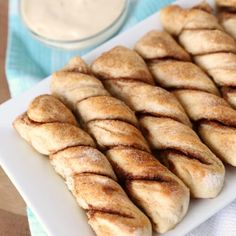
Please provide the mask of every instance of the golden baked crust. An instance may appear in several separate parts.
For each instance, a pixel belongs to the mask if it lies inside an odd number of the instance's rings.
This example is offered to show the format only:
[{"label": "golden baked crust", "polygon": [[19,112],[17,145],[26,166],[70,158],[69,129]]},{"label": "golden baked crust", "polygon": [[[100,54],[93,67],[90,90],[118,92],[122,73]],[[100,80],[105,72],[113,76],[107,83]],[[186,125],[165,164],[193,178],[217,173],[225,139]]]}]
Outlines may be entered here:
[{"label": "golden baked crust", "polygon": [[159,87],[155,87],[151,85],[143,83],[137,82],[108,80],[104,82],[106,87],[112,94],[121,99],[129,106],[139,115],[145,114],[143,115],[148,114],[160,116],[170,117],[183,123],[189,126],[192,126],[182,107],[175,97],[170,93],[163,89]]},{"label": "golden baked crust", "polygon": [[[109,93],[105,90],[104,89],[102,83],[95,78],[91,76],[84,74],[80,74],[82,75],[78,78],[77,74],[74,70],[68,74],[68,72],[63,72],[63,70],[59,72],[55,72],[53,75],[54,79],[56,77],[57,79],[52,80],[50,85],[54,90],[60,91],[60,93],[58,92],[58,98],[65,104],[71,108],[71,109],[76,110],[76,107],[73,107],[74,102],[73,101],[75,100],[79,102],[86,99],[87,98],[95,96],[102,96],[104,95],[109,96]],[[80,92],[79,93],[77,92],[78,88],[80,88]],[[70,64],[68,67],[71,68]],[[88,70],[87,68],[86,71]]]},{"label": "golden baked crust", "polygon": [[[162,158],[163,162],[188,186],[193,197],[206,198],[215,197],[220,191],[223,185],[224,179],[224,167],[220,160],[202,143],[197,136],[188,126],[191,126],[185,112],[175,97],[169,92],[159,87],[143,82],[133,81],[128,78],[121,80],[115,78],[111,78],[103,81],[107,89],[115,96],[121,99],[133,109],[140,119],[143,131],[152,147],[152,149],[158,150],[159,155],[167,158]],[[178,77],[180,87],[186,87],[191,86],[197,88],[206,87],[205,89],[218,94],[218,91],[214,84],[203,71],[190,62],[183,62],[188,64],[182,68],[181,65],[174,64],[179,72],[177,75],[170,65],[164,68],[164,63],[171,63],[177,59],[183,58],[188,60],[188,57],[175,56],[173,53],[173,47],[178,52],[182,51],[182,54],[187,54],[174,40],[170,35],[156,31],[152,31],[139,41],[135,48],[148,62],[153,72],[155,66],[161,66],[158,74],[162,73],[162,79],[159,84],[169,83],[168,78],[164,78],[166,74],[173,73],[172,86],[174,89],[176,85],[174,78]],[[94,61],[91,68],[94,74],[100,78],[103,74],[100,68],[106,68],[102,66],[107,63],[108,57],[104,58],[101,56]],[[159,120],[168,121],[170,122],[163,122],[166,132],[159,132],[159,130],[155,130]],[[127,51],[134,56],[129,58],[129,64],[132,64],[131,60],[136,60],[137,54],[131,50],[123,47],[122,51]],[[121,55],[116,53],[116,50],[111,49],[107,54],[119,61]],[[193,158],[189,154],[190,150],[195,150],[194,156],[201,156],[201,160],[198,158]],[[142,121],[150,119],[153,121],[152,125],[147,125]],[[189,66],[195,70],[180,71]],[[190,133],[186,139],[183,133]],[[168,155],[164,155],[168,150],[172,150]],[[175,123],[175,127],[171,128],[171,123]],[[161,142],[164,142],[165,146],[160,146]],[[175,45],[169,47],[170,42]],[[198,76],[202,77],[198,83]],[[166,56],[163,59],[163,50]],[[212,180],[212,188],[209,187]],[[184,80],[185,84],[180,83]],[[175,140],[174,144],[171,140]],[[143,51],[148,48],[148,51]]]},{"label": "golden baked crust", "polygon": [[[180,120],[187,125],[191,125],[182,107],[176,99],[175,97],[165,90],[154,86],[148,81],[134,81],[132,77],[127,74],[125,78],[113,77],[112,67],[109,72],[106,69],[112,57],[113,63],[119,66],[121,72],[123,68],[127,66],[121,63],[126,60],[126,62],[128,65],[132,65],[132,71],[136,71],[137,74],[141,67],[135,67],[135,61],[139,61],[142,60],[140,56],[132,50],[121,46],[114,48],[98,57],[91,67],[94,74],[103,79],[103,74],[106,73],[108,78],[104,81],[106,88],[116,96],[121,96],[119,98],[125,101],[132,109],[141,114],[144,113],[150,113],[154,115],[157,113],[164,116],[171,116],[175,119]],[[147,68],[145,64],[143,66],[143,70]],[[126,94],[126,98],[124,99],[123,93]],[[112,92],[111,84],[114,89]],[[125,57],[128,53],[129,57]],[[156,104],[160,105],[157,108]],[[116,87],[117,89],[117,94],[116,91]],[[122,90],[122,93],[119,92]]]},{"label": "golden baked crust", "polygon": [[[224,129],[224,127],[233,134],[236,130],[231,126],[235,126],[236,111],[231,108],[222,98],[219,98],[220,94],[215,85],[207,75],[196,65],[190,62],[182,60],[177,57],[173,58],[172,54],[168,55],[173,59],[162,59],[162,55],[157,53],[160,46],[163,51],[163,45],[170,46],[166,43],[161,45],[157,42],[161,34],[162,42],[166,39],[166,42],[172,43],[173,47],[177,47],[177,43],[173,38],[171,42],[166,32],[160,32],[156,31],[152,33],[152,38],[156,37],[155,41],[156,43],[149,48],[150,51],[156,51],[155,60],[148,60],[149,67],[157,83],[161,86],[172,91],[179,100],[185,109],[192,121],[199,125],[199,134],[206,144],[224,161],[233,165],[235,165],[235,155],[231,153],[236,148],[234,143],[225,138],[225,143],[230,150],[225,153],[225,146],[219,144],[219,142],[212,138],[213,133],[217,132],[219,136],[219,140],[226,136],[216,131],[214,131],[215,127],[219,127],[219,125],[212,125],[219,122],[224,125],[220,128]],[[236,65],[231,61],[236,60],[235,54],[219,53],[215,53],[213,54],[200,56],[196,56],[195,59],[204,69],[211,68],[211,72],[218,84],[223,85],[222,90],[224,95],[233,102],[236,97],[234,91],[230,88],[225,86],[230,83],[235,84],[234,76],[231,77],[235,71],[231,69]],[[137,42],[139,46],[134,48],[138,51],[141,45],[144,48],[150,34],[147,34]],[[224,60],[224,64],[227,65],[228,69],[223,71],[221,69],[222,60]],[[211,121],[206,127],[205,121],[203,126],[203,120]],[[207,127],[212,127],[207,129],[212,133],[204,132]],[[207,58],[214,58],[214,61]],[[143,58],[147,60],[148,56]],[[233,56],[235,59],[229,59]],[[227,54],[226,58],[223,54]],[[149,54],[147,51],[145,55]]]},{"label": "golden baked crust", "polygon": [[232,37],[236,39],[236,26],[235,28],[236,20],[236,1],[234,0],[216,0],[216,4],[218,8],[218,17],[220,22],[224,28],[226,32],[228,32]]},{"label": "golden baked crust", "polygon": [[154,149],[161,150],[161,159],[171,171],[179,176],[190,189],[192,196],[196,196],[200,198],[209,197],[209,198],[214,197],[218,194],[224,183],[224,167],[220,160],[216,158],[214,154],[202,143],[194,131],[190,128],[172,119],[151,117],[146,116],[140,120],[141,126],[145,129],[147,138]]},{"label": "golden baked crust", "polygon": [[[206,91],[211,93],[218,94],[219,93],[215,85],[207,75],[197,66],[191,62],[189,62],[190,57],[186,51],[167,33],[163,31],[159,31],[155,30],[148,33],[143,36],[135,45],[135,49],[147,62],[156,82],[161,86],[168,89],[188,89],[188,88]],[[179,56],[179,52],[187,56],[183,57]],[[165,57],[162,56],[162,51],[165,51]],[[168,48],[176,48],[173,51]],[[151,40],[153,43],[149,44]],[[151,59],[150,52],[152,56]]]},{"label": "golden baked crust", "polygon": [[[213,30],[208,28],[203,30],[200,28],[201,29],[194,28],[194,30],[190,29],[184,29],[182,32],[179,36],[179,41],[185,48],[190,54],[194,55],[194,56],[207,54],[221,52],[228,52],[235,53],[236,51],[236,45],[234,39],[221,30],[215,29]],[[204,42],[204,44],[202,43],[198,43],[200,42]]]},{"label": "golden baked crust", "polygon": [[88,130],[93,136],[97,142],[100,148],[105,150],[110,149],[117,146],[122,146],[133,147],[137,149],[142,150],[149,152],[150,151],[146,141],[139,130],[133,126],[125,122],[117,120],[109,120],[104,119],[106,120],[96,120],[88,123],[87,126]]},{"label": "golden baked crust", "polygon": [[231,7],[236,8],[236,0],[216,0],[216,4],[220,7],[228,7],[233,8]]},{"label": "golden baked crust", "polygon": [[236,104],[236,88],[225,87],[221,87],[223,88],[221,89],[223,97],[231,104]]},{"label": "golden baked crust", "polygon": [[150,69],[155,78],[156,82],[161,86],[167,89],[193,89],[200,90],[219,95],[219,91],[215,85],[211,80],[199,67],[194,64],[190,62],[181,61],[173,60],[164,60],[157,63],[150,63]]},{"label": "golden baked crust", "polygon": [[[189,199],[189,191],[179,178],[175,176],[164,167],[149,153],[150,151],[146,141],[138,128],[137,121],[134,114],[126,104],[115,98],[110,96],[99,95],[97,96],[91,96],[81,100],[74,98],[72,107],[76,108],[76,112],[84,127],[94,138],[99,147],[106,152],[109,159],[114,169],[127,192],[135,202],[148,216],[151,220],[155,231],[162,233],[167,231],[175,226],[185,215],[188,207]],[[121,63],[115,65],[116,60],[110,60],[104,71],[104,81],[109,80],[110,75],[114,75],[118,80],[123,80],[131,72],[133,84],[137,83],[141,80],[146,80],[149,84],[154,82],[143,60],[139,58],[135,61],[127,64],[126,62],[132,53],[128,52]],[[65,71],[56,73],[52,80],[51,90],[55,96],[62,98],[62,100],[68,100],[70,88],[68,86],[66,91],[62,92],[63,83],[59,86],[62,80],[66,81],[70,76],[77,77],[78,83],[72,86],[77,88],[77,93],[80,93],[80,84],[84,84],[81,88],[87,91],[98,87],[91,88],[88,82],[88,87],[84,86],[87,81],[87,77],[93,77],[89,74],[85,75],[83,71],[76,70],[78,74],[68,71],[65,76]],[[123,55],[121,46],[115,49],[119,55]],[[120,67],[124,62],[125,69],[120,71]],[[139,67],[138,71],[134,70],[133,65]],[[104,58],[109,58],[109,54],[103,54]],[[115,71],[112,70],[111,65],[115,67]],[[99,79],[96,83],[100,84]],[[98,67],[99,70],[104,67]],[[178,108],[183,112],[182,108]]]},{"label": "golden baked crust", "polygon": [[[179,6],[175,5],[169,5],[161,10],[160,15],[162,24],[166,31],[173,35],[177,36],[181,34],[183,31],[183,29],[189,29],[187,30],[194,29],[218,29],[218,30],[222,29],[217,20],[216,17],[207,11],[203,10],[200,8],[184,9]],[[175,23],[174,25],[173,23],[173,18]]]},{"label": "golden baked crust", "polygon": [[236,54],[230,53],[222,52],[220,53],[213,53],[209,55],[195,56],[195,60],[198,64],[200,66],[205,70],[208,70],[209,74],[214,77],[214,81],[216,82],[218,86],[223,87],[235,87],[236,85],[235,79],[234,79],[236,75],[236,67],[235,69],[236,63]]},{"label": "golden baked crust", "polygon": [[[125,106],[123,102],[112,97],[104,96],[97,96],[95,97],[90,97],[90,99],[86,99],[82,101],[79,102],[76,107],[78,111],[77,110],[78,114],[82,114],[81,117],[82,122],[85,123],[85,124],[94,120],[102,120],[106,119],[113,120],[118,120],[126,122],[131,124],[135,126],[138,126],[138,122],[133,112],[129,107]],[[106,104],[106,106],[103,105]]]},{"label": "golden baked crust", "polygon": [[192,120],[195,121],[203,120],[208,120],[217,121],[223,124],[230,126],[236,126],[236,111],[230,107],[230,105],[223,99],[215,95],[200,91],[192,90],[179,90],[174,93],[176,94],[178,98],[184,106],[186,111],[189,115]]},{"label": "golden baked crust", "polygon": [[101,236],[120,235],[125,235],[129,236],[134,235],[138,232],[144,236],[151,235],[151,225],[147,217],[130,201],[125,193],[116,181],[116,177],[110,164],[105,156],[94,147],[95,145],[93,139],[86,133],[77,126],[75,119],[70,111],[58,100],[52,96],[48,95],[43,95],[34,99],[28,108],[27,112],[17,118],[14,122],[14,126],[20,135],[24,138],[39,152],[46,155],[50,155],[50,160],[57,173],[61,175],[65,180],[68,187],[81,207],[86,210],[89,222],[96,234]]},{"label": "golden baked crust", "polygon": [[[230,35],[226,33],[218,22],[216,17],[210,13],[200,8],[182,9],[181,7],[173,5],[165,8],[161,11],[161,20],[165,29],[170,33],[178,37],[179,41],[188,52],[192,54],[197,64],[201,67],[211,76],[214,81],[224,92],[224,96],[233,107],[236,108],[236,104],[233,93],[235,93],[234,89],[228,93],[229,89],[224,89],[224,87],[233,88],[236,86],[235,80],[236,70],[235,68],[236,64],[236,42]],[[236,28],[235,28],[231,17],[222,16],[222,19],[227,19],[232,22],[228,24],[233,26],[233,33]],[[228,10],[228,4],[233,4],[233,1],[223,1],[225,2],[219,1],[218,4],[222,3]],[[170,23],[175,19],[175,24]],[[179,26],[175,27],[175,25]]]},{"label": "golden baked crust", "polygon": [[[154,84],[153,78],[152,77],[144,61],[140,57],[136,57],[135,60],[129,60],[133,58],[131,51],[125,50],[123,50],[124,46],[117,46],[112,50],[115,51],[116,56],[111,56],[109,51],[104,53],[100,56],[102,66],[101,68],[98,64],[96,68],[97,74],[99,73],[102,79],[108,79],[112,78],[119,79],[126,78],[127,76],[134,81],[142,81],[150,84]],[[117,60],[117,58],[119,58],[122,60]],[[104,64],[103,62],[104,59]]]},{"label": "golden baked crust", "polygon": [[92,171],[93,174],[103,175],[111,178],[115,180],[117,179],[112,169],[110,164],[105,156],[101,152],[96,149],[92,147],[86,146],[76,146],[74,147],[69,147],[63,150],[49,156],[51,163],[55,169],[57,173],[61,175],[63,178],[67,178],[67,176],[73,176],[79,173],[88,173]]},{"label": "golden baked crust", "polygon": [[[186,201],[185,195],[179,193],[180,189],[179,184],[173,177],[165,167],[159,164],[157,166],[157,160],[150,154],[146,152],[131,148],[125,148],[121,147],[121,148],[112,149],[107,152],[107,155],[115,169],[118,176],[121,180],[126,182],[126,187],[138,203],[140,205],[144,208],[150,218],[155,219],[154,228],[157,228],[156,222],[163,222],[164,225],[164,220],[168,222],[168,225],[175,225],[179,220],[179,203]],[[157,214],[153,209],[162,209],[161,214]],[[124,172],[126,176],[124,179]]]},{"label": "golden baked crust", "polygon": [[169,34],[165,32],[160,32],[156,30],[153,30],[149,32],[139,40],[137,42],[135,45],[135,49],[143,58],[147,60],[149,59],[170,58],[174,58],[186,61],[190,61],[191,60],[189,54],[179,46]]},{"label": "golden baked crust", "polygon": [[230,165],[236,166],[236,128],[234,127],[229,127],[216,122],[206,121],[207,122],[202,122],[198,129],[201,136],[201,137],[204,141],[214,152],[217,156],[221,157],[222,160],[227,163],[232,164]]},{"label": "golden baked crust", "polygon": [[[199,123],[199,127],[198,127],[201,137],[204,141],[215,153],[218,156],[224,161],[236,167],[236,155],[235,157],[236,144],[235,140],[236,134],[236,111],[229,106],[225,100],[217,96],[200,91],[186,91],[180,90],[175,93],[179,99],[184,106],[187,112],[192,120]],[[204,106],[200,105],[204,103]]]},{"label": "golden baked crust", "polygon": [[234,0],[216,0],[216,4],[218,8],[218,18],[221,24],[224,28],[226,32],[230,34],[235,40],[236,38],[236,26],[235,28],[236,22],[236,1]]},{"label": "golden baked crust", "polygon": [[[67,123],[74,125],[78,125],[76,120],[72,113],[57,99],[53,97],[44,95],[41,95],[36,98],[31,102],[27,111],[27,115],[31,120],[35,122],[48,123],[56,122]],[[46,107],[45,104],[49,104]]]},{"label": "golden baked crust", "polygon": [[229,33],[235,40],[236,38],[236,30],[235,26],[236,22],[236,17],[235,10],[236,8],[234,8],[234,12],[230,12],[230,10],[228,13],[227,8],[225,12],[225,8],[223,8],[218,15],[219,20],[222,25],[227,33]]}]

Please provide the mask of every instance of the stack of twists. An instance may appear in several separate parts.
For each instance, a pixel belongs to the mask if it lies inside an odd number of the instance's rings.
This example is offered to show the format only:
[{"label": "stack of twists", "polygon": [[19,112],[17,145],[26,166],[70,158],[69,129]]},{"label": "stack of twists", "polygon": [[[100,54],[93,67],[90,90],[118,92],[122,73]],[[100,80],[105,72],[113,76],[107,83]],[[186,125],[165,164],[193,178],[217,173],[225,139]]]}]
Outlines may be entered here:
[{"label": "stack of twists", "polygon": [[236,42],[231,36],[226,33],[218,22],[216,17],[209,12],[207,6],[205,10],[203,7],[187,9],[183,9],[175,5],[164,8],[161,12],[161,20],[165,29],[171,34],[177,37],[180,43],[194,58],[195,62],[211,76],[216,84],[220,87],[224,97],[236,109],[236,79],[235,81],[236,73]]},{"label": "stack of twists", "polygon": [[227,32],[233,37],[236,39],[236,0],[216,0],[216,3],[218,7],[218,15],[220,23],[221,23],[225,30]]},{"label": "stack of twists", "polygon": [[177,97],[182,104],[192,121],[196,122],[199,133],[204,142],[211,148],[213,152],[225,162],[230,164],[236,167],[236,111],[228,105],[225,100],[219,97],[219,93],[216,87],[209,77],[196,65],[188,61],[190,58],[188,54],[177,43],[169,34],[165,32],[152,31],[148,33],[138,41],[135,47],[136,51],[146,60],[153,75],[157,83],[161,86],[172,91]]},{"label": "stack of twists", "polygon": [[96,145],[91,137],[77,126],[77,122],[71,112],[57,99],[49,95],[43,95],[34,99],[28,108],[27,112],[17,118],[14,122],[14,126],[20,135],[36,149],[40,154],[49,155],[51,163],[55,169],[65,180],[68,187],[71,191],[81,207],[86,210],[89,219],[89,223],[97,235],[102,236],[120,235],[133,236],[138,235],[147,236],[151,236],[151,225],[148,219],[129,199],[118,183],[116,181],[116,177],[109,162],[103,154],[93,147]]},{"label": "stack of twists", "polygon": [[103,82],[106,88],[115,96],[122,100],[135,111],[145,134],[154,151],[158,151],[158,155],[166,166],[181,179],[190,188],[191,196],[199,198],[211,198],[216,196],[221,190],[224,180],[224,167],[220,160],[203,144],[193,130],[189,127],[190,123],[182,107],[175,97],[167,91],[154,85],[154,82],[143,59],[134,51],[124,47],[118,46],[103,54],[92,63],[92,72],[99,77]]},{"label": "stack of twists", "polygon": [[153,224],[153,228],[156,232],[163,233],[174,227],[184,216],[188,208],[189,200],[189,191],[183,183],[157,160],[151,154],[148,146],[142,134],[138,129],[138,123],[134,114],[123,102],[110,96],[100,81],[91,75],[85,63],[78,57],[71,60],[69,64],[61,71],[54,73],[52,78],[51,89],[53,94],[58,97],[66,104],[72,108],[77,115],[84,127],[95,139],[98,145],[107,155],[119,179],[122,183],[128,194],[134,201],[146,214],[151,220]]}]

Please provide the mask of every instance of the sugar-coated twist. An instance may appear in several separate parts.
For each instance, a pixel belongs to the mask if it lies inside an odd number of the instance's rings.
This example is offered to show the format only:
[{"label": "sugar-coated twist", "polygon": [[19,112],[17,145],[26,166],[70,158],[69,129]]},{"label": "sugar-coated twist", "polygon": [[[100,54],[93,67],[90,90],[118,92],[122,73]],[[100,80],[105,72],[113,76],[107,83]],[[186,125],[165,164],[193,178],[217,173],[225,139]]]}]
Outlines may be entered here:
[{"label": "sugar-coated twist", "polygon": [[101,82],[92,75],[84,62],[78,56],[70,61],[68,65],[62,70],[53,74],[51,85],[52,93],[74,110],[86,130],[93,136],[101,150],[106,153],[118,177],[128,194],[152,221],[154,230],[160,233],[165,232],[174,227],[184,216],[188,208],[189,200],[189,191],[183,183],[157,160],[151,154],[147,143],[138,128],[138,122],[133,112],[121,101],[113,97],[106,91]]},{"label": "sugar-coated twist", "polygon": [[91,226],[98,236],[122,235],[133,236],[139,235],[148,236],[152,235],[151,225],[148,219],[129,199],[124,191],[116,181],[116,177],[110,164],[105,156],[95,148],[95,144],[92,138],[85,132],[77,127],[77,123],[72,113],[56,98],[50,95],[43,95],[34,99],[28,108],[27,112],[17,118],[14,122],[14,126],[20,135],[36,149],[40,154],[49,155],[50,161],[57,173],[64,178],[68,187],[76,199],[78,203],[86,212]]},{"label": "sugar-coated twist", "polygon": [[230,34],[235,40],[236,38],[236,26],[235,28],[236,22],[236,1],[234,0],[216,0],[216,4],[218,8],[218,18],[220,22],[224,28],[226,32]]},{"label": "sugar-coated twist", "polygon": [[[235,78],[236,74],[236,42],[230,35],[225,32],[215,16],[214,16],[206,5],[202,6],[201,5],[190,9],[184,9],[176,5],[165,7],[161,12],[161,20],[164,27],[168,32],[178,38],[180,43],[193,57],[196,63],[210,75],[219,88],[220,87],[224,97],[236,109],[236,82]],[[175,24],[172,24],[174,20]]]},{"label": "sugar-coated twist", "polygon": [[217,88],[205,72],[196,65],[189,61],[190,58],[186,51],[167,33],[154,30],[145,35],[136,43],[135,48],[138,53],[142,56],[147,63],[158,85],[173,92],[179,100],[198,129],[201,137],[210,148],[224,161],[232,165],[236,166],[236,142],[231,141],[236,139],[236,131],[234,127],[236,124],[236,111],[227,104],[225,100],[221,98]]},{"label": "sugar-coated twist", "polygon": [[[102,80],[106,88],[115,96],[121,99],[135,111],[145,134],[154,151],[158,151],[158,155],[166,166],[181,179],[190,188],[191,196],[199,198],[211,198],[216,196],[220,191],[223,185],[224,179],[224,167],[220,160],[204,145],[193,130],[189,127],[190,123],[184,110],[173,94],[161,88],[154,85],[154,82],[143,59],[133,50],[120,46],[118,46],[105,53],[96,59],[92,64],[92,70],[95,75]],[[178,56],[189,59],[185,52]],[[160,53],[165,57],[165,53],[161,49]],[[149,75],[145,77],[142,75]]]},{"label": "sugar-coated twist", "polygon": [[[207,12],[200,9],[189,9],[185,10],[177,6],[168,7],[162,11],[162,22],[167,30],[175,35],[177,34],[180,42],[193,56],[198,65],[211,75],[214,80],[222,89],[223,95],[228,102],[235,108],[236,96],[234,86],[236,85],[234,77],[236,76],[236,45],[234,40],[224,32],[214,16]],[[199,133],[206,144],[224,161],[236,167],[236,111],[232,108],[221,98],[213,94],[209,94],[214,92],[207,90],[208,94],[203,92],[203,88],[195,87],[200,91],[180,90],[175,93],[185,108],[192,121],[199,123],[198,127]],[[169,22],[173,16],[178,16],[178,21],[179,29],[174,34]],[[191,76],[193,71],[188,72],[181,67],[182,79]],[[152,67],[158,81],[161,76],[156,65]],[[172,66],[172,71],[167,72],[176,82],[181,79],[173,76],[174,70]],[[200,79],[204,72],[195,74],[196,82]],[[193,16],[197,16],[192,21],[190,25],[190,20]],[[196,38],[191,39],[195,34]],[[187,68],[191,70],[193,66]],[[203,53],[200,55],[201,49]],[[184,19],[180,20],[181,16]]]}]

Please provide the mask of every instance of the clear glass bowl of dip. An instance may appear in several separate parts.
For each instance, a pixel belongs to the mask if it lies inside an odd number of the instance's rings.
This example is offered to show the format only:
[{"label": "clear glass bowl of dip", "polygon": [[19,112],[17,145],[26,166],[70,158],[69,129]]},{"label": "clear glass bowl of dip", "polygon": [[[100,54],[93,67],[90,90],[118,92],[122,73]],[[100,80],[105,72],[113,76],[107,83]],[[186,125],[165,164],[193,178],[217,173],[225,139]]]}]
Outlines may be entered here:
[{"label": "clear glass bowl of dip", "polygon": [[[129,0],[123,0],[124,3],[122,8],[117,17],[113,20],[105,27],[99,31],[87,37],[83,37],[78,39],[68,40],[69,39],[64,40],[60,39],[51,39],[42,35],[34,30],[30,26],[26,21],[24,17],[23,6],[23,2],[26,0],[21,0],[20,3],[20,13],[22,21],[26,27],[33,37],[46,44],[49,46],[51,46],[59,48],[68,50],[83,49],[96,46],[100,44],[105,41],[111,37],[120,29],[124,22],[126,18],[128,12],[129,4]],[[91,24],[93,24],[93,20],[91,18]],[[92,4],[94,0],[90,0]]]}]

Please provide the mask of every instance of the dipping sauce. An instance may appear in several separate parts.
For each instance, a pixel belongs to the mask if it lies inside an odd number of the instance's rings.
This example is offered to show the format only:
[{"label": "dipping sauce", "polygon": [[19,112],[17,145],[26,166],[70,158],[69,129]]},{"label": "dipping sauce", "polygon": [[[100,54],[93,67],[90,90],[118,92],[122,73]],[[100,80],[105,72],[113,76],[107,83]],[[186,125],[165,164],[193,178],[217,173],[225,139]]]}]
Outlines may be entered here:
[{"label": "dipping sauce", "polygon": [[50,40],[63,41],[70,41],[83,39],[95,35],[104,30],[119,18],[125,6],[125,0],[21,0],[21,14],[24,22],[33,33]]}]

